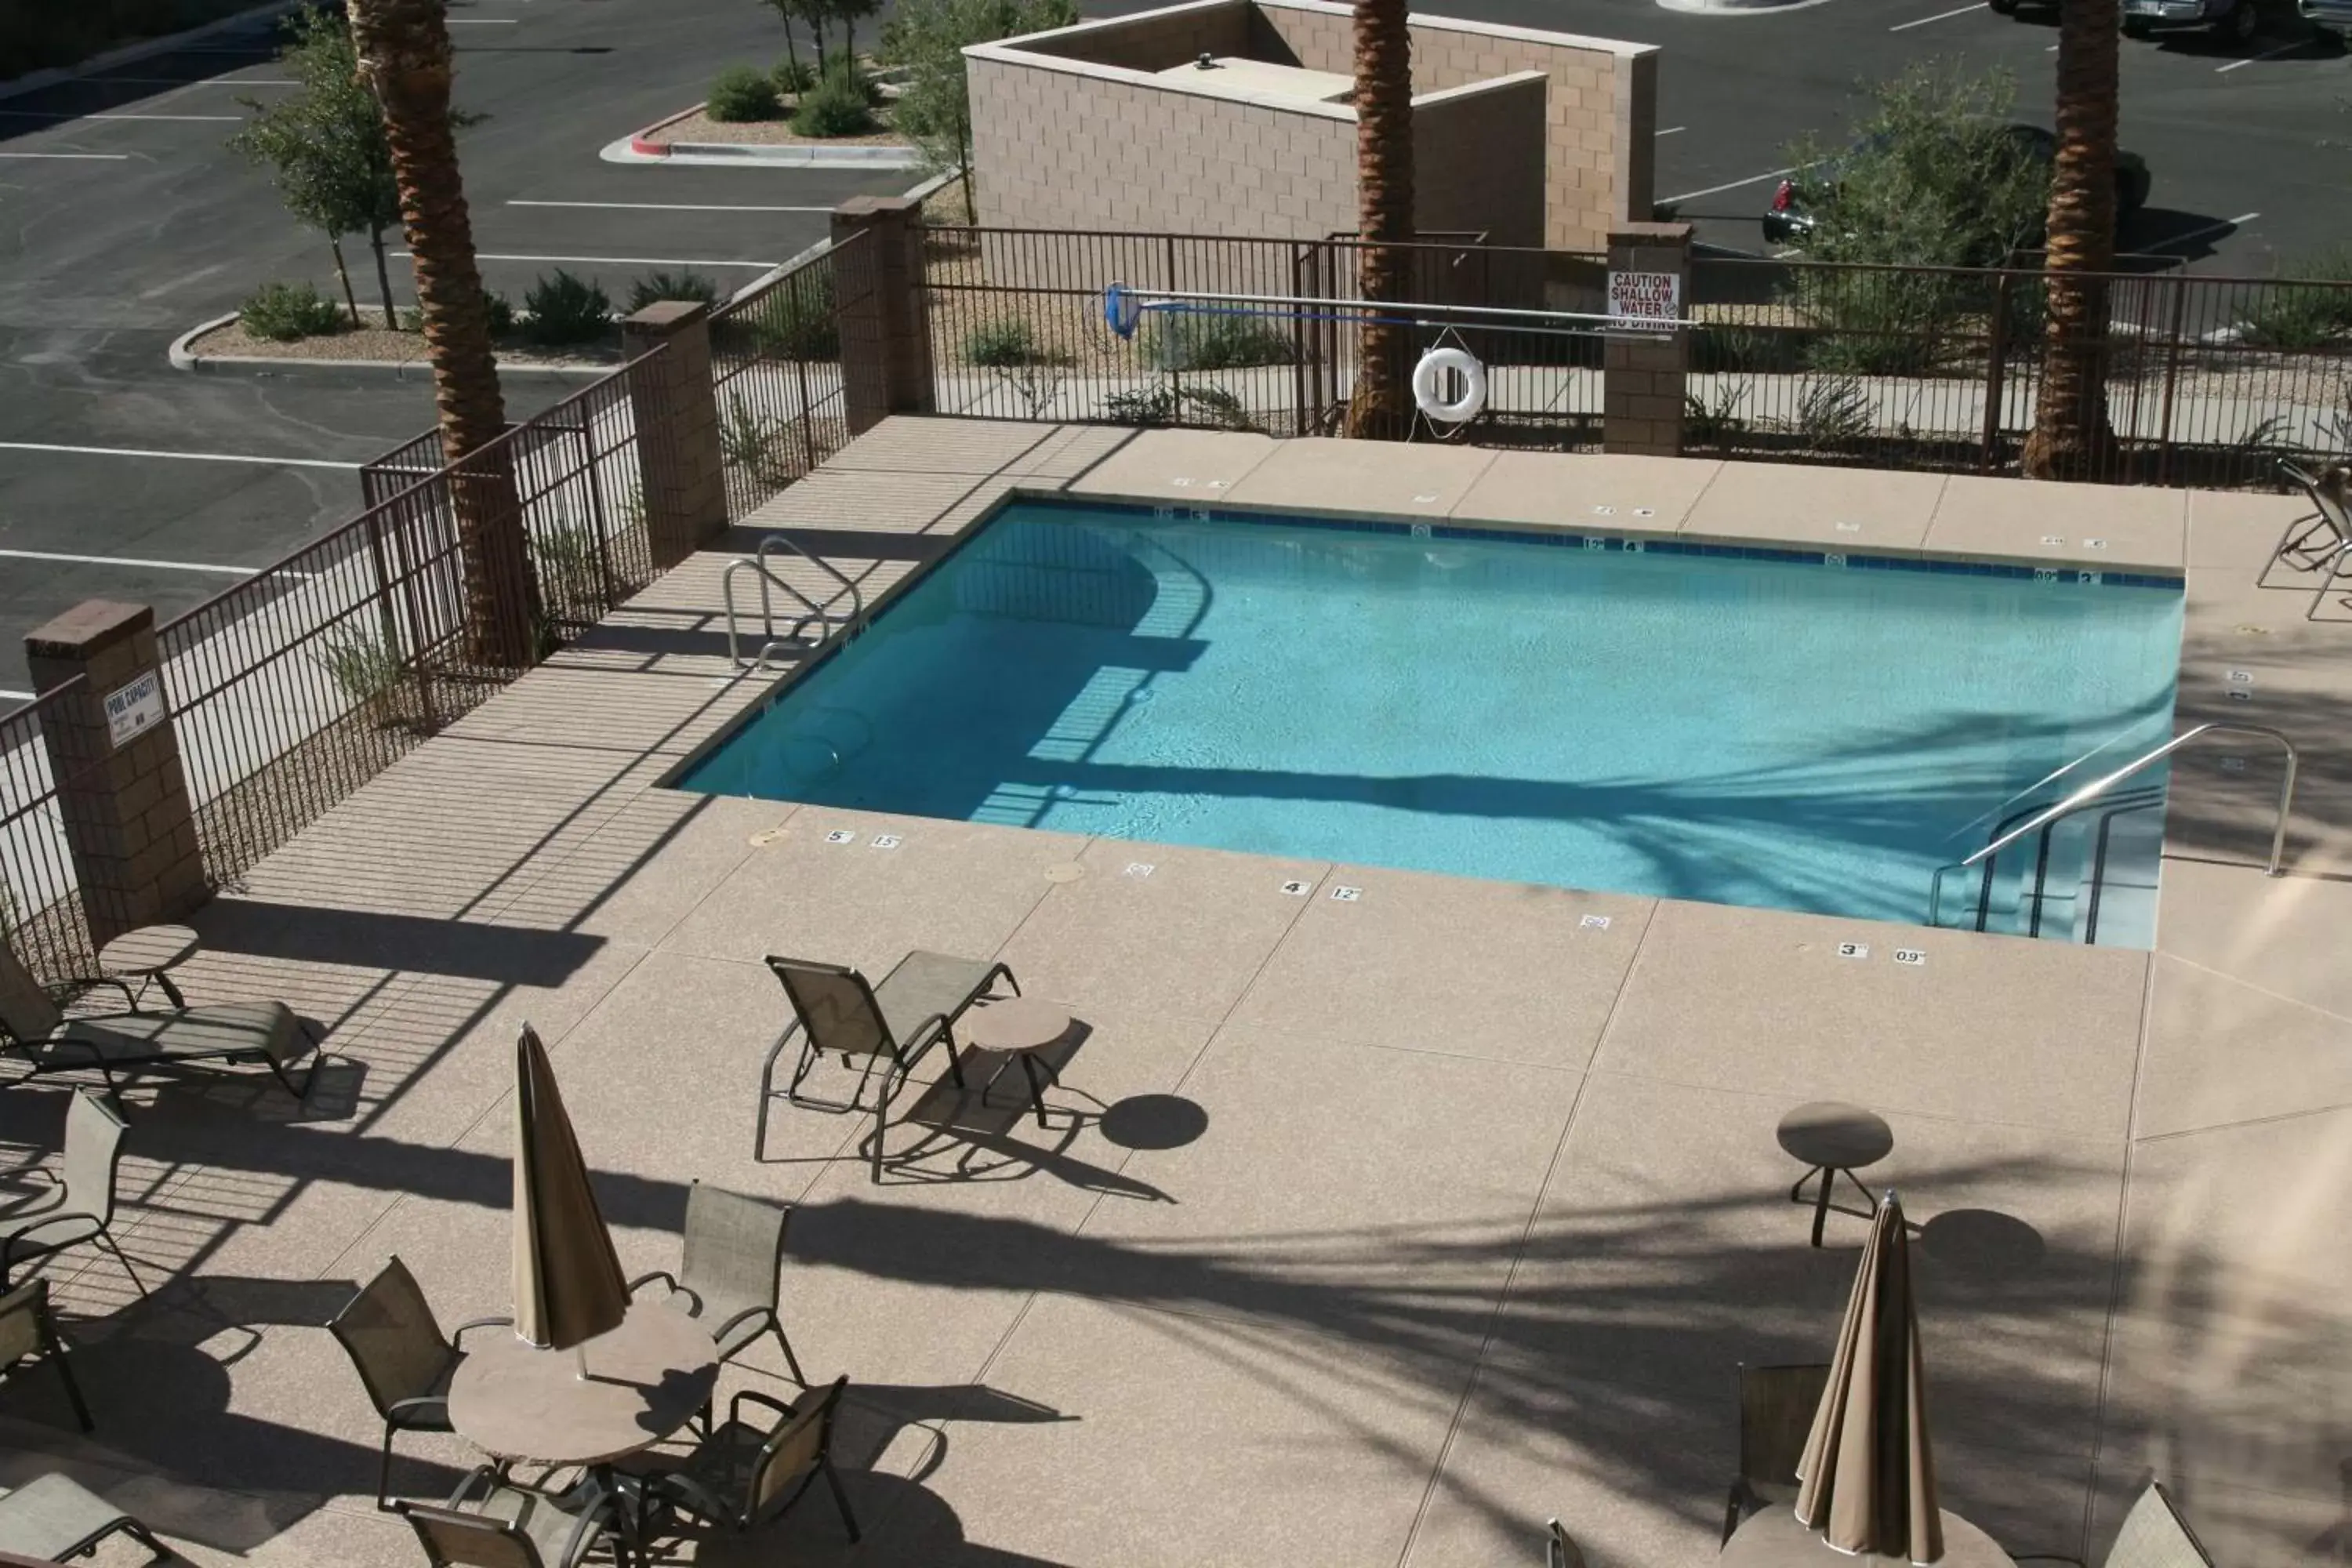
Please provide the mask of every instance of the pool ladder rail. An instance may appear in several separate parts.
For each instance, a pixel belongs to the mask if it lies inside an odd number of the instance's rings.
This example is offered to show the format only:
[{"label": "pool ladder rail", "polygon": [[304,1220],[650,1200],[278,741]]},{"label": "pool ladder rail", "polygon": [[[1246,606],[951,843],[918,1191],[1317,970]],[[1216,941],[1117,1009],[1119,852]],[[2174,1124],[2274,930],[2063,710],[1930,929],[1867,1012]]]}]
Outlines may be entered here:
[{"label": "pool ladder rail", "polygon": [[2021,909],[2031,910],[2028,935],[2041,935],[2053,831],[2061,822],[2089,811],[2102,811],[2094,858],[2086,879],[2088,905],[2084,942],[2094,944],[2111,830],[2115,817],[2161,805],[2163,795],[2145,790],[2110,798],[2110,791],[2185,747],[2204,738],[2231,735],[2260,737],[2278,743],[2286,754],[2266,870],[2273,878],[2281,874],[2300,761],[2299,750],[2284,733],[2266,726],[2209,722],[2196,725],[2044,807],[2021,810],[2000,822],[1990,842],[1962,861],[1938,868],[1932,881],[1927,924],[1940,927],[1944,877],[1982,866],[1973,930],[1988,930],[1995,859],[2001,850],[2029,837],[2040,835],[2032,891],[2021,900]]},{"label": "pool ladder rail", "polygon": [[[825,646],[837,633],[854,637],[864,621],[865,606],[858,584],[829,563],[798,545],[783,533],[772,533],[764,537],[754,554],[730,562],[721,577],[730,659],[739,669],[767,670],[778,652],[805,655]],[[814,567],[840,585],[822,601],[814,600],[775,571],[769,559],[775,552],[786,552]],[[735,578],[746,571],[756,576],[759,584],[760,645],[757,653],[747,660],[742,652],[741,621],[735,599]],[[803,612],[779,637],[773,596],[781,589]],[[814,643],[803,639],[812,624],[823,627]],[[845,595],[849,607],[846,616],[836,613]]]}]

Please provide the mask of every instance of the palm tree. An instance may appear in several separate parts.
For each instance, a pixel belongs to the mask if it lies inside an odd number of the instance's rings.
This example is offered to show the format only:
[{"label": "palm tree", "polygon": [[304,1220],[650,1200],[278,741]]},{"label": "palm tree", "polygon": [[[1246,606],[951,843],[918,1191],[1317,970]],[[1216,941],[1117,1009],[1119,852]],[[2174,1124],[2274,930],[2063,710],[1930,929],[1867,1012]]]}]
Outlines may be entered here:
[{"label": "palm tree", "polygon": [[[1402,301],[1408,296],[1409,253],[1392,247],[1414,237],[1411,43],[1406,0],[1356,0],[1354,18],[1354,102],[1359,121],[1360,290],[1362,300],[1372,305]],[[1410,432],[1403,359],[1408,347],[1406,328],[1378,321],[1360,328],[1358,374],[1345,427],[1351,437],[1397,439]]]},{"label": "palm tree", "polygon": [[488,304],[476,261],[450,112],[453,59],[443,0],[349,0],[360,73],[382,105],[418,296],[425,347],[434,372],[436,408],[463,556],[470,655],[478,664],[514,668],[535,661],[537,597],[514,481],[500,454],[470,466],[466,459],[503,435],[506,420],[492,349]]},{"label": "palm tree", "polygon": [[2023,452],[2023,468],[2030,477],[2084,479],[2097,476],[2112,446],[2105,394],[2107,323],[2106,288],[2099,277],[2112,268],[2116,210],[2115,170],[2118,109],[2117,0],[2062,0],[2056,109],[2057,142],[2050,198],[2045,281],[2047,302],[2043,373],[2038,395],[2035,426]]}]

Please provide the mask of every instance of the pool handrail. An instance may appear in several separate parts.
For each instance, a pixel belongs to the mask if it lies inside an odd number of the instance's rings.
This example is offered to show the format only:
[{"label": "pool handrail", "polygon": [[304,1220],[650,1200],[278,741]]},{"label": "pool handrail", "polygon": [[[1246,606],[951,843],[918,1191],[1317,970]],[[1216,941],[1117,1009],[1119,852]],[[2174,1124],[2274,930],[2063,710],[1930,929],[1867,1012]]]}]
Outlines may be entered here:
[{"label": "pool handrail", "polygon": [[2265,726],[2210,721],[2192,727],[2120,768],[2093,781],[1987,844],[1959,863],[1966,869],[2040,828],[2191,742],[2206,736],[2226,734],[2255,735],[2279,742],[2287,757],[2265,875],[2280,876],[2299,764],[2299,751],[2284,732]]},{"label": "pool handrail", "polygon": [[[830,563],[810,552],[780,532],[765,536],[753,555],[731,561],[722,574],[721,586],[730,661],[740,668],[746,664],[740,653],[739,621],[733,594],[733,580],[738,571],[751,570],[759,579],[763,643],[752,665],[764,666],[770,654],[778,647],[771,587],[781,588],[801,605],[805,613],[791,626],[788,636],[795,645],[812,620],[826,626],[826,637],[840,626],[854,628],[863,620],[863,595],[856,582]],[[824,573],[842,586],[820,604],[773,571],[768,564],[769,552],[777,546],[788,550]],[[849,616],[836,619],[831,613],[846,592],[851,606]]]}]

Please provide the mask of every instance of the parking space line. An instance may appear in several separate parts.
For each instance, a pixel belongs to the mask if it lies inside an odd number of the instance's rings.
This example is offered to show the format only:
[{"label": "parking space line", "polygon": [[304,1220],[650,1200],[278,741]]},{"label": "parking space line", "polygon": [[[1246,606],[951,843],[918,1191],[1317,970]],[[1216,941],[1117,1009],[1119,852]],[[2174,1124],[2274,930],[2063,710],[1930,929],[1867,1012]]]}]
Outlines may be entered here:
[{"label": "parking space line", "polygon": [[0,152],[0,159],[43,160],[130,161],[131,154],[123,153],[55,153]]},{"label": "parking space line", "polygon": [[1664,137],[1682,132],[1687,129],[1685,126],[1675,126],[1657,131],[1654,134],[1658,137]]},{"label": "parking space line", "polygon": [[1668,204],[1677,203],[1701,196],[1722,193],[1784,177],[1797,171],[1794,166],[1780,169],[1748,178],[1663,198]]},{"label": "parking space line", "polygon": [[0,700],[16,700],[30,701],[38,694],[29,691],[0,689]]},{"label": "parking space line", "polygon": [[[778,264],[772,261],[613,257],[566,256],[478,253],[476,259],[482,261],[547,263],[562,264],[741,268],[765,270]],[[411,253],[401,250],[388,253],[396,258],[410,258]]]},{"label": "parking space line", "polygon": [[301,84],[287,79],[238,79],[227,77],[202,78],[194,79],[124,78],[96,76],[80,76],[69,79],[90,85],[115,85],[189,88],[219,86],[240,87],[294,87]]},{"label": "parking space line", "polygon": [[2296,39],[2259,55],[2228,63],[2217,68],[2217,74],[2226,73],[2257,62],[2268,60],[2304,47],[2305,40]]},{"label": "parking space line", "polygon": [[1949,11],[1889,26],[1888,32],[1899,32],[1962,16],[1987,8],[1985,0],[1977,0],[1977,3]]},{"label": "parking space line", "polygon": [[447,25],[452,26],[477,25],[517,25],[520,18],[446,18]]},{"label": "parking space line", "polygon": [[144,559],[79,554],[0,548],[0,557],[77,564],[91,564],[231,575],[245,577],[255,575],[257,568]]},{"label": "parking space line", "polygon": [[646,203],[532,200],[512,199],[504,204],[510,206],[542,208],[576,208],[607,210],[631,210],[806,214],[833,212],[833,207],[807,205],[744,205]]},{"label": "parking space line", "polygon": [[355,471],[363,466],[358,462],[266,456],[0,441],[0,451],[20,451],[32,453],[172,459],[299,467]]},{"label": "parking space line", "polygon": [[2258,212],[2250,212],[2231,219],[2209,225],[2163,241],[2151,247],[2150,254],[2160,254],[2175,247],[2191,243],[2210,236],[2237,229],[2263,216]]},{"label": "parking space line", "polygon": [[240,122],[244,117],[236,115],[189,115],[103,112],[75,114],[37,111],[0,110],[0,117],[45,120],[55,121],[90,121],[194,122]]}]

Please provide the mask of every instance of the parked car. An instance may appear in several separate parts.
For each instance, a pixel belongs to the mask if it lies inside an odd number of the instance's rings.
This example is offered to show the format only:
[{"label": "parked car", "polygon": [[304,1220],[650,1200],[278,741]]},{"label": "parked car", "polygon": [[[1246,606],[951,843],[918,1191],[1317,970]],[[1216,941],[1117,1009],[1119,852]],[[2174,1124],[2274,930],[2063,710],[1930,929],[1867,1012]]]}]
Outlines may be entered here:
[{"label": "parked car", "polygon": [[[1801,244],[1813,229],[1817,219],[1807,209],[1807,193],[1835,183],[1837,164],[1832,163],[1782,179],[1761,222],[1767,240],[1780,244]],[[2118,225],[2147,204],[2152,183],[2145,160],[2137,153],[2118,151],[2116,165],[2116,220]],[[2055,134],[2038,126],[2016,124],[2004,128],[2027,158],[2046,166],[2054,162]],[[2044,237],[2038,223],[2032,231],[2018,237],[2019,248],[2032,248]],[[2352,7],[2352,0],[2320,0],[2324,3]]]},{"label": "parked car", "polygon": [[2257,0],[2121,0],[2121,29],[2126,37],[2144,39],[2158,30],[2207,30],[2235,42],[2250,41],[2261,28],[2262,17]]},{"label": "parked car", "polygon": [[2333,31],[2352,41],[2352,0],[2300,0],[2299,12],[2303,18],[2314,26]]}]

